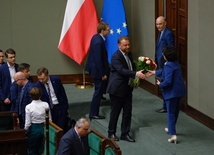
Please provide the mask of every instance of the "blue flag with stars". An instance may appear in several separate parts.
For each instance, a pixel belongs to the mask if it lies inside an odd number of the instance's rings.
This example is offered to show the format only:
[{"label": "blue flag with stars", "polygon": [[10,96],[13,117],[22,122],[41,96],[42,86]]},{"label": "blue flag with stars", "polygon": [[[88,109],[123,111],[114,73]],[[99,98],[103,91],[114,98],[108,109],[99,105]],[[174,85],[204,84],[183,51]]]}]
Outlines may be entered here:
[{"label": "blue flag with stars", "polygon": [[110,31],[109,35],[106,36],[106,42],[105,40],[106,47],[108,54],[108,61],[111,62],[111,58],[112,56],[118,48],[117,43],[118,38],[121,36],[126,36],[128,35],[128,31],[127,27],[126,18],[124,7],[123,0],[104,0],[103,4],[101,20],[106,23],[109,24]]}]

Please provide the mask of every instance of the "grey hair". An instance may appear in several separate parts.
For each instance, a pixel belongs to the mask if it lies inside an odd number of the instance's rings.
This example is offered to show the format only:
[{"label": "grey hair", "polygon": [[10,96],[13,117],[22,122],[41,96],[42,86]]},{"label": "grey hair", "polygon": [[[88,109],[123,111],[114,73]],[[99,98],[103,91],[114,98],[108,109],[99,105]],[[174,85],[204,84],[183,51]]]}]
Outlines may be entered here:
[{"label": "grey hair", "polygon": [[88,121],[84,118],[80,118],[76,123],[75,126],[78,127],[84,127],[85,123],[86,122]]}]

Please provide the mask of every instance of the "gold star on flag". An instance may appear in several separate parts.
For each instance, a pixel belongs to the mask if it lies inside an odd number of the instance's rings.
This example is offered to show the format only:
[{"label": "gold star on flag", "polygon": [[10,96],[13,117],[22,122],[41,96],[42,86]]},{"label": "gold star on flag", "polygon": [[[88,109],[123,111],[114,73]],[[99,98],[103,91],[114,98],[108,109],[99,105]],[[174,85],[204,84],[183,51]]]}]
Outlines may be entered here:
[{"label": "gold star on flag", "polygon": [[114,32],[112,28],[110,31],[110,35],[111,33],[113,36]]}]

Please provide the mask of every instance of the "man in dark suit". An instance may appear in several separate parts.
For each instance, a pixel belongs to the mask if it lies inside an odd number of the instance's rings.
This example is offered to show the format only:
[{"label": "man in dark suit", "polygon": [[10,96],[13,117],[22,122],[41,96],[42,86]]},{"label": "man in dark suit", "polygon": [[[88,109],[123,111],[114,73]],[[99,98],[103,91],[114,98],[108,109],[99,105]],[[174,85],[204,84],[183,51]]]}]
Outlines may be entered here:
[{"label": "man in dark suit", "polygon": [[100,102],[105,91],[106,87],[106,82],[108,77],[107,77],[109,73],[109,69],[108,58],[106,49],[104,41],[105,41],[105,36],[109,34],[109,25],[103,22],[99,22],[97,29],[98,34],[96,34],[92,37],[90,45],[89,53],[87,62],[85,70],[89,72],[90,76],[93,77],[95,89],[91,103],[89,118],[92,119],[102,119],[106,118],[104,116],[100,116],[99,113]]},{"label": "man in dark suit", "polygon": [[0,66],[4,64],[4,53],[0,48]]},{"label": "man in dark suit", "polygon": [[121,140],[125,140],[129,142],[135,142],[135,141],[129,134],[131,125],[132,107],[132,93],[133,89],[130,85],[132,80],[136,77],[138,77],[141,79],[145,79],[145,75],[140,71],[134,71],[134,68],[132,56],[130,52],[130,47],[129,38],[124,36],[118,39],[118,44],[119,50],[115,52],[111,59],[111,68],[108,86],[107,89],[107,93],[109,93],[110,97],[111,105],[111,109],[109,125],[108,130],[108,138],[112,138],[116,141],[120,140],[119,139],[116,135],[116,131],[118,118],[121,111],[123,109],[122,121],[121,126],[121,131],[122,133],[120,138]]},{"label": "man in dark suit", "polygon": [[41,88],[42,92],[41,100],[46,102],[49,104],[51,112],[53,122],[60,127],[65,131],[66,131],[67,120],[68,112],[68,101],[66,93],[64,88],[59,77],[55,76],[49,76],[49,72],[47,68],[43,67],[42,67],[37,70],[37,76],[39,81],[35,83],[35,87],[37,87]]},{"label": "man in dark suit", "polygon": [[[15,105],[17,101],[18,96],[21,89],[22,88],[15,83],[17,82],[13,82],[10,87],[10,97],[12,106],[11,107],[11,111],[14,111],[15,109]],[[21,71],[29,81],[33,83],[33,79],[30,75],[30,65],[26,63],[22,63],[18,65],[18,71]]]},{"label": "man in dark suit", "polygon": [[88,135],[87,137],[89,130],[89,122],[84,118],[80,118],[76,123],[75,127],[70,129],[61,139],[59,145],[57,155],[89,155],[89,150],[88,139]]},{"label": "man in dark suit", "polygon": [[[155,54],[155,60],[157,65],[159,69],[162,69],[164,65],[164,61],[165,62],[162,55],[162,51],[165,47],[170,46],[174,46],[174,36],[172,31],[166,26],[168,24],[163,16],[159,16],[156,20],[156,26],[159,32],[158,38],[156,43]],[[166,107],[165,101],[163,99],[163,107],[161,108],[156,110],[156,112],[162,113],[166,113],[167,112]]]},{"label": "man in dark suit", "polygon": [[15,63],[16,59],[16,53],[13,49],[9,48],[11,49],[6,50],[5,54],[7,61],[7,62],[0,66],[0,111],[10,111],[11,107],[10,94],[10,86],[13,81],[14,81],[13,77],[16,72],[17,72],[18,64]]},{"label": "man in dark suit", "polygon": [[15,105],[13,105],[15,111],[18,113],[19,117],[20,128],[24,128],[25,122],[25,108],[30,102],[31,104],[32,99],[30,93],[29,93],[30,91],[33,87],[33,83],[32,83],[28,80],[26,76],[23,72],[19,71],[20,72],[15,73],[14,78],[14,83],[15,83],[21,88],[17,90],[19,91],[17,97],[17,98],[15,102]]}]

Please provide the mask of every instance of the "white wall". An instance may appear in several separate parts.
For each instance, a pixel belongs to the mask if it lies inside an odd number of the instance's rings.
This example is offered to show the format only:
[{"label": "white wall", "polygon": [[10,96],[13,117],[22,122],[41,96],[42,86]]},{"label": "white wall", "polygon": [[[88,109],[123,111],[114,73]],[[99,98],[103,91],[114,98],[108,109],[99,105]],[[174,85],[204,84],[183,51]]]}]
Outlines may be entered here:
[{"label": "white wall", "polygon": [[[155,1],[153,0],[133,0],[135,1],[131,1],[131,32],[131,45],[134,56],[136,60],[140,56],[145,56],[149,57],[153,59],[155,58],[155,28],[156,30],[155,23]],[[155,82],[154,78],[151,77],[147,79],[149,82],[153,83]]]},{"label": "white wall", "polygon": [[17,53],[17,63],[25,62],[31,64],[31,74],[35,75],[38,68],[42,66],[46,66],[49,70],[51,74],[71,74],[82,73],[82,67],[66,56],[60,52],[57,48],[60,36],[62,24],[64,16],[65,7],[67,0],[5,0],[1,0],[0,3],[1,8],[0,11],[0,47],[3,51],[9,48],[13,48]]}]

